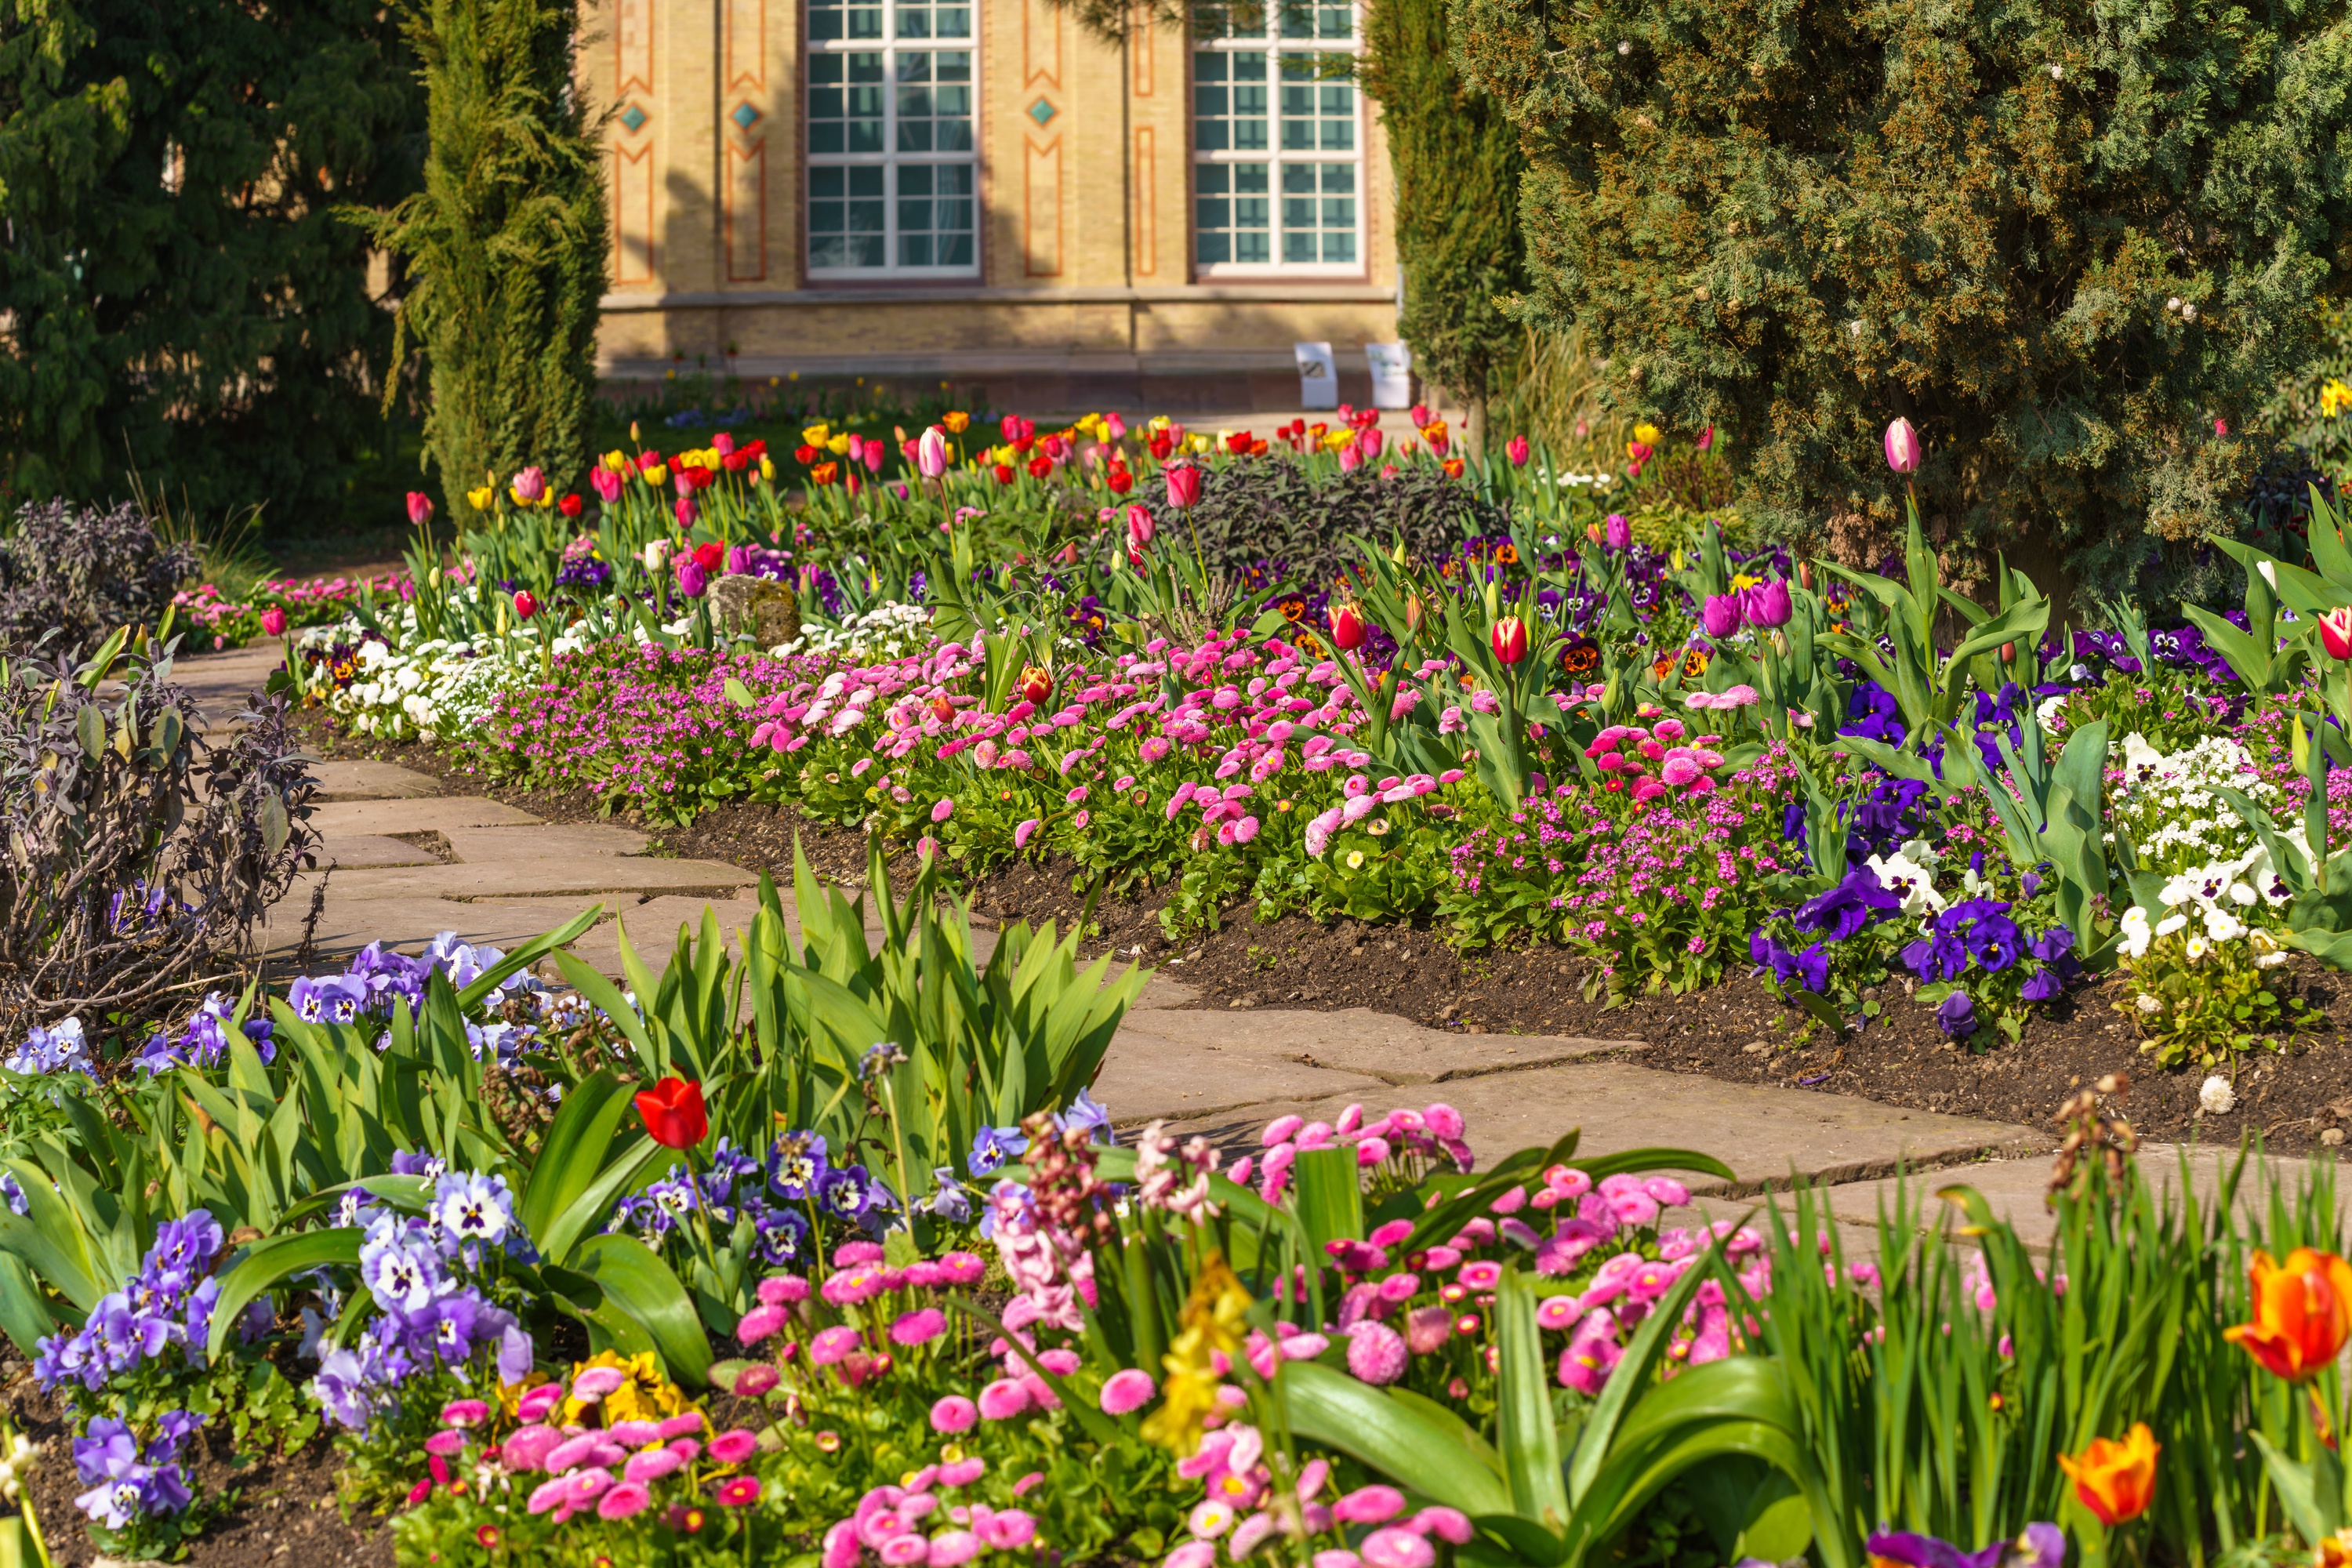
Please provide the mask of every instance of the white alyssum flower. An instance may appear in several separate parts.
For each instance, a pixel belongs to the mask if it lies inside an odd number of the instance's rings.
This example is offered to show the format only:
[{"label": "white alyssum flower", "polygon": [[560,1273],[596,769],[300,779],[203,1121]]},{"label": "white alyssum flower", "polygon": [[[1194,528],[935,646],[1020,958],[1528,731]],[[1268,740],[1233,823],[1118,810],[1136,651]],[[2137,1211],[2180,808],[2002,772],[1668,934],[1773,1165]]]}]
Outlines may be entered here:
[{"label": "white alyssum flower", "polygon": [[2224,1115],[2235,1109],[2238,1100],[2233,1089],[2226,1078],[2217,1074],[2207,1077],[2200,1088],[2199,1100],[2200,1108],[2209,1115]]}]

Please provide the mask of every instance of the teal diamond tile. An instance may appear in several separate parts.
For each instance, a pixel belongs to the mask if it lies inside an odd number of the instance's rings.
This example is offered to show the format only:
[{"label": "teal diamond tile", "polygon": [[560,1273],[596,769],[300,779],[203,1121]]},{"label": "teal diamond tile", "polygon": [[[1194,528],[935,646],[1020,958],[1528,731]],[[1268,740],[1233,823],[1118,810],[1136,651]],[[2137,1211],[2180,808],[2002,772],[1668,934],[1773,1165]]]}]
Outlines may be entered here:
[{"label": "teal diamond tile", "polygon": [[1041,128],[1046,125],[1058,112],[1055,106],[1042,96],[1027,110],[1029,117]]},{"label": "teal diamond tile", "polygon": [[742,132],[748,132],[761,117],[759,111],[747,102],[739,104],[729,117]]},{"label": "teal diamond tile", "polygon": [[617,118],[632,134],[638,131],[646,123],[649,117],[643,109],[632,102],[622,110]]}]

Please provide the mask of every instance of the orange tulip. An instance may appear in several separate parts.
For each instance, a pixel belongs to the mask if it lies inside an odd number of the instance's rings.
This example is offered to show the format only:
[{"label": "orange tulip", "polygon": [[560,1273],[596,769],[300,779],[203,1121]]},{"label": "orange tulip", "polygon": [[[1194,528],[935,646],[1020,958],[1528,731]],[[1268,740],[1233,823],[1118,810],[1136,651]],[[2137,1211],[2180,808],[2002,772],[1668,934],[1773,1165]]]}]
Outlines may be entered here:
[{"label": "orange tulip", "polygon": [[2078,1457],[2059,1456],[2058,1464],[2074,1482],[2077,1499],[2108,1527],[2140,1516],[2152,1502],[2159,1447],[2146,1423],[2136,1423],[2125,1439],[2095,1438]]},{"label": "orange tulip", "polygon": [[2300,1247],[2289,1255],[2283,1266],[2274,1266],[2267,1254],[2257,1250],[2249,1269],[2253,1321],[2224,1330],[2225,1338],[2242,1346],[2268,1371],[2293,1383],[2308,1379],[2334,1361],[2352,1335],[2352,1264],[2335,1255]]}]

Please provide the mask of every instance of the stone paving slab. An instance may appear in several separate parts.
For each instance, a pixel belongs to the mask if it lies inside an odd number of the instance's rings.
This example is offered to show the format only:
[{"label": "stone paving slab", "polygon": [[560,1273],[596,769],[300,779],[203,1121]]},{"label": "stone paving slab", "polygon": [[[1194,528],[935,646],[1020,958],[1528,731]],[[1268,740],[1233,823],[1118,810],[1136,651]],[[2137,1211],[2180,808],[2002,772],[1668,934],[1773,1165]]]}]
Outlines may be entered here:
[{"label": "stone paving slab", "polygon": [[405,833],[538,825],[543,820],[520,808],[475,796],[434,795],[420,798],[395,800],[344,800],[315,805],[308,822],[321,833]]},{"label": "stone paving slab", "polygon": [[1494,1072],[1561,1064],[1596,1055],[1646,1050],[1643,1041],[1557,1037],[1475,1036],[1425,1027],[1401,1017],[1362,1007],[1307,1014],[1295,1011],[1242,1010],[1193,1014],[1157,1012],[1129,1026],[1137,1034],[1184,1040],[1209,1035],[1224,1051],[1369,1076],[1391,1085],[1443,1083]]},{"label": "stone paving slab", "polygon": [[[203,731],[225,728],[283,663],[283,646],[274,639],[221,653],[185,653],[173,660],[173,679],[196,700]],[[189,650],[204,634],[189,630],[181,647]]]},{"label": "stone paving slab", "polygon": [[431,851],[394,838],[373,833],[323,833],[318,852],[318,863],[350,869],[440,864],[439,858]]},{"label": "stone paving slab", "polygon": [[1376,1079],[1256,1056],[1231,1055],[1210,1044],[1188,1049],[1122,1028],[1092,1089],[1094,1097],[1110,1109],[1118,1126],[1139,1125],[1164,1117],[1192,1130],[1205,1121],[1246,1122],[1246,1136],[1254,1144],[1256,1131],[1277,1110],[1257,1117],[1250,1109],[1266,1101],[1371,1101],[1388,1093],[1388,1087]]},{"label": "stone paving slab", "polygon": [[[394,899],[429,897],[459,900],[539,898],[573,901],[602,895],[678,894],[719,895],[754,880],[753,875],[719,862],[638,857],[578,855],[355,870],[340,873],[329,891],[330,902],[359,903]],[[289,900],[308,900],[307,888],[289,895]]]},{"label": "stone paving slab", "polygon": [[[337,968],[370,942],[381,941],[411,953],[443,931],[454,931],[466,941],[509,948],[562,922],[582,908],[554,900],[535,900],[520,908],[490,901],[461,902],[425,895],[362,900],[337,896],[341,883],[359,873],[337,872],[331,881],[329,899],[313,940],[322,968]],[[268,956],[289,960],[299,948],[310,900],[307,886],[299,899],[289,899],[273,908],[267,933]]]},{"label": "stone paving slab", "polygon": [[[1237,1150],[1249,1146],[1265,1122],[1284,1112],[1332,1121],[1351,1099],[1361,1099],[1370,1113],[1440,1098],[1464,1113],[1474,1150],[1486,1162],[1527,1146],[1550,1143],[1570,1128],[1581,1129],[1580,1152],[1594,1155],[1654,1145],[1696,1148],[1725,1161],[1736,1173],[1733,1184],[1695,1183],[1694,1189],[1732,1194],[1785,1184],[1791,1175],[1834,1182],[1857,1182],[1890,1173],[1901,1164],[1933,1167],[1990,1154],[2021,1154],[2049,1148],[2054,1141],[2035,1130],[1773,1086],[1741,1085],[1608,1061],[1489,1074],[1448,1083],[1435,1095],[1382,1086],[1373,1094],[1272,1100],[1192,1120],[1182,1126]],[[1303,1043],[1312,1041],[1318,1014],[1292,1014]]]},{"label": "stone paving slab", "polygon": [[[614,825],[583,823],[497,826],[454,827],[443,830],[457,863],[536,861],[560,858],[605,858],[643,856],[650,837],[643,832]],[[744,873],[756,883],[756,873]]]},{"label": "stone paving slab", "polygon": [[[2043,1201],[2053,1165],[2048,1158],[2002,1160],[1907,1175],[1912,1211],[1925,1224],[1962,1224],[1959,1209],[1936,1200],[1935,1193],[1952,1186],[1970,1186],[1983,1194],[1994,1214],[2011,1224],[2030,1247],[2047,1248],[2053,1242],[2056,1219]],[[2238,1157],[2237,1146],[2158,1144],[2144,1144],[2137,1160],[2142,1177],[2164,1194],[2179,1189],[2185,1158],[2191,1195],[2202,1205],[2217,1198],[2221,1174]],[[2299,1184],[2310,1173],[2310,1161],[2281,1157],[2263,1162],[2249,1160],[2237,1193],[2242,1213],[2268,1204],[2273,1180],[2292,1205]],[[1832,1212],[1843,1224],[1875,1230],[1883,1204],[1891,1211],[1898,1177],[1890,1176],[1836,1186],[1829,1192]],[[2336,1205],[2339,1215],[2352,1216],[2352,1183],[2339,1179]]]},{"label": "stone paving slab", "polygon": [[321,803],[398,799],[435,795],[441,792],[438,781],[428,775],[383,762],[362,760],[333,760],[312,763],[310,770],[321,786],[314,799]]}]

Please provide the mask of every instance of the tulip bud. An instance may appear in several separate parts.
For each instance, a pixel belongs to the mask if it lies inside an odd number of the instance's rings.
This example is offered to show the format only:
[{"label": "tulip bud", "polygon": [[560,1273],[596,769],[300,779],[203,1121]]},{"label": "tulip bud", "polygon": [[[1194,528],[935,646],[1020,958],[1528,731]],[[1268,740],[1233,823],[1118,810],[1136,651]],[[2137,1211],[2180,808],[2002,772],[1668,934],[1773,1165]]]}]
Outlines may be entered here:
[{"label": "tulip bud", "polygon": [[262,628],[267,636],[277,637],[284,635],[288,625],[287,616],[282,608],[273,605],[263,610],[259,617]]},{"label": "tulip bud", "polygon": [[1139,552],[1150,544],[1156,533],[1156,524],[1148,508],[1139,503],[1129,503],[1126,510],[1126,519],[1129,543],[1133,552]]},{"label": "tulip bud", "polygon": [[2352,659],[2352,607],[2340,607],[2320,616],[2319,628],[2324,647],[2330,657],[2338,660]]},{"label": "tulip bud", "polygon": [[1887,426],[1885,437],[1885,454],[1890,468],[1895,472],[1907,474],[1916,471],[1921,460],[1922,451],[1917,432],[1906,418],[1898,417]]},{"label": "tulip bud", "polygon": [[527,622],[535,615],[538,605],[536,599],[528,590],[519,590],[514,594],[513,602],[517,618]]},{"label": "tulip bud", "polygon": [[1629,519],[1622,514],[1612,513],[1605,519],[1605,541],[1607,548],[1612,551],[1623,551],[1631,547],[1632,538]]},{"label": "tulip bud", "polygon": [[2007,664],[2014,664],[2016,654],[2015,645],[2013,642],[2004,642],[2000,651],[2000,663]]},{"label": "tulip bud", "polygon": [[708,573],[696,560],[689,558],[680,562],[677,569],[676,579],[681,594],[689,598],[699,598],[706,593],[708,585]]},{"label": "tulip bud", "polygon": [[1360,612],[1352,605],[1341,605],[1331,608],[1328,614],[1333,643],[1340,651],[1352,651],[1363,643],[1366,634],[1365,623]]},{"label": "tulip bud", "polygon": [[1496,658],[1507,666],[1516,665],[1526,658],[1528,647],[1528,635],[1526,621],[1517,615],[1500,618],[1495,625],[1490,634],[1490,645]]},{"label": "tulip bud", "polygon": [[934,425],[926,428],[917,441],[916,460],[919,471],[925,479],[937,479],[943,476],[949,465],[949,452],[945,434],[940,426]]},{"label": "tulip bud", "polygon": [[1524,436],[1514,436],[1507,445],[1506,453],[1512,466],[1516,468],[1524,467],[1528,462],[1530,455],[1529,444]]},{"label": "tulip bud", "polygon": [[425,492],[411,491],[406,494],[407,513],[413,525],[422,527],[433,514],[435,510],[434,502]]},{"label": "tulip bud", "polygon": [[1188,510],[1198,503],[1202,490],[1202,475],[1199,468],[1190,462],[1171,465],[1165,471],[1165,478],[1169,505],[1181,510]]}]

